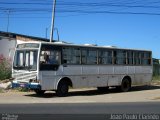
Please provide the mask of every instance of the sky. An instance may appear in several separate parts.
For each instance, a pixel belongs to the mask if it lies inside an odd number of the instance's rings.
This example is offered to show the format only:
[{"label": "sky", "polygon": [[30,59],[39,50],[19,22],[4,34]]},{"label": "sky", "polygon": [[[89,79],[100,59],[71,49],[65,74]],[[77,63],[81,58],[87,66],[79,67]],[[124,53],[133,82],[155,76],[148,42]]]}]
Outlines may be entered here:
[{"label": "sky", "polygon": [[[154,58],[160,59],[160,0],[131,0],[133,1],[125,0],[87,0],[83,1],[79,0],[57,0],[56,5],[55,23],[54,26],[58,29],[60,40],[72,43],[79,44],[96,44],[100,46],[106,46],[110,45],[115,46],[122,48],[128,48],[139,49],[152,50]],[[52,12],[53,0],[0,0],[0,31],[6,31],[11,32],[33,36],[46,38],[50,38],[50,28],[51,24]],[[57,40],[57,32],[55,29],[53,39]]]}]

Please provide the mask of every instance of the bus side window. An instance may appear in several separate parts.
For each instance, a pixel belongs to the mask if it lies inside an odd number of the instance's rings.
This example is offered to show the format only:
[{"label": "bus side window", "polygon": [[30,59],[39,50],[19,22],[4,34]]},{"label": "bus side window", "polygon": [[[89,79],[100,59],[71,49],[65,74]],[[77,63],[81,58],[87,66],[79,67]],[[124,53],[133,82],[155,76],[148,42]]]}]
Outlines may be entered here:
[{"label": "bus side window", "polygon": [[45,63],[49,63],[49,56],[45,51],[44,53],[44,57]]},{"label": "bus side window", "polygon": [[40,58],[40,62],[46,64],[59,64],[60,62],[60,55],[59,51],[55,50],[51,50],[53,51],[42,51]]},{"label": "bus side window", "polygon": [[125,65],[126,63],[126,51],[120,50],[121,51],[117,51],[117,57],[116,55],[117,59],[117,64],[121,65]]},{"label": "bus side window", "polygon": [[110,50],[102,50],[104,51],[99,51],[99,64],[109,64],[107,65],[112,64],[112,51]]},{"label": "bus side window", "polygon": [[87,64],[87,50],[86,49],[82,49],[81,54],[82,63],[81,61],[82,64]]},{"label": "bus side window", "polygon": [[117,51],[113,51],[113,64],[117,64]]},{"label": "bus side window", "polygon": [[128,51],[127,54],[127,64],[132,65],[133,65],[133,52],[132,51]]},{"label": "bus side window", "polygon": [[80,49],[79,48],[65,47],[64,46],[63,51],[62,55],[63,53],[63,58],[62,59],[64,64],[80,64]]},{"label": "bus side window", "polygon": [[134,52],[134,65],[140,65],[140,52]]},{"label": "bus side window", "polygon": [[141,57],[142,65],[150,65],[151,63],[151,54],[148,52],[143,52]]},{"label": "bus side window", "polygon": [[43,63],[44,64],[49,62],[49,51],[41,51],[40,59],[40,63]]},{"label": "bus side window", "polygon": [[51,51],[50,62],[50,64],[60,64],[60,60],[61,62],[60,57],[60,52],[56,50],[55,51]]},{"label": "bus side window", "polygon": [[54,50],[50,49],[52,50],[42,51],[41,50],[40,61],[40,70],[57,70],[59,65],[60,65],[61,60],[60,59],[60,55],[61,57],[60,52],[61,51],[57,50],[52,49]]},{"label": "bus side window", "polygon": [[87,59],[87,64],[97,64],[97,52],[95,48],[95,50],[93,49],[94,50],[90,49],[88,50]]}]

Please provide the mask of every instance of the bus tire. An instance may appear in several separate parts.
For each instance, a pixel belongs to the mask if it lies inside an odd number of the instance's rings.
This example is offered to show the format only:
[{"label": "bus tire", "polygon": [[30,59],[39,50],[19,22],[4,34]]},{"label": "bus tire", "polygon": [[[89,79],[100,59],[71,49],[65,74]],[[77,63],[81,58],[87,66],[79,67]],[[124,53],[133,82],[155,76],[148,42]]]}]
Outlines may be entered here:
[{"label": "bus tire", "polygon": [[37,95],[44,95],[45,91],[43,90],[34,90]]},{"label": "bus tire", "polygon": [[61,81],[58,85],[56,92],[57,96],[62,97],[63,97],[67,96],[69,88],[69,84],[68,86],[67,82],[63,81]]},{"label": "bus tire", "polygon": [[131,83],[130,79],[126,78],[125,77],[122,81],[121,86],[118,88],[122,91],[120,92],[126,92],[130,90],[131,88]]}]

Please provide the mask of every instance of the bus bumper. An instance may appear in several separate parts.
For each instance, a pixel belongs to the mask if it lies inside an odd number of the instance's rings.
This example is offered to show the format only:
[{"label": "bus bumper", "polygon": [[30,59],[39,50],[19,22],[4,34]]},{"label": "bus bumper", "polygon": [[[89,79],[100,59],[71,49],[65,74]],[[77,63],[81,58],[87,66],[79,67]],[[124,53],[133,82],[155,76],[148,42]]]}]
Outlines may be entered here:
[{"label": "bus bumper", "polygon": [[18,88],[18,87],[30,89],[41,89],[41,85],[38,83],[20,83],[12,82],[12,88]]}]

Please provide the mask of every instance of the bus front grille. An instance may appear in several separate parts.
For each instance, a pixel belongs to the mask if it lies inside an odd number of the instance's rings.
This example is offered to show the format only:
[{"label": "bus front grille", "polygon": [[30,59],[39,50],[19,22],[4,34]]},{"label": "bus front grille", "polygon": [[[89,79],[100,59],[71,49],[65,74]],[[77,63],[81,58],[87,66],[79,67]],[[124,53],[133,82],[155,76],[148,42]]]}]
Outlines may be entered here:
[{"label": "bus front grille", "polygon": [[12,72],[12,77],[18,82],[30,82],[28,81],[32,79],[33,80],[37,79],[36,78],[37,74],[37,72],[30,73],[20,72],[14,72],[13,74]]}]

